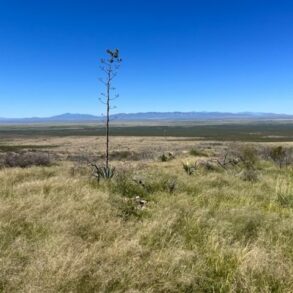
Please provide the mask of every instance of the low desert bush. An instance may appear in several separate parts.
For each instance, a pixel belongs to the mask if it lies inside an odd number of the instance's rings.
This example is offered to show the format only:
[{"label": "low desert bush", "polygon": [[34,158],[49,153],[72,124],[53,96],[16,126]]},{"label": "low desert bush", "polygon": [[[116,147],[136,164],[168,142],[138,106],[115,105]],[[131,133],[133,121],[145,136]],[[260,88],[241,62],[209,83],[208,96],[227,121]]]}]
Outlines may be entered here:
[{"label": "low desert bush", "polygon": [[281,169],[283,166],[287,166],[291,163],[292,159],[292,153],[291,149],[287,149],[281,146],[277,146],[279,147],[274,147],[270,150],[269,155],[269,156]]},{"label": "low desert bush", "polygon": [[19,167],[24,168],[34,166],[49,166],[52,164],[52,160],[49,154],[40,152],[29,152],[15,153],[11,152],[6,154],[5,155],[2,160],[2,163],[4,167]]},{"label": "low desert bush", "polygon": [[244,166],[245,169],[254,169],[259,158],[258,159],[258,154],[257,149],[252,146],[246,145],[242,147],[240,147],[240,148],[237,155],[238,157],[241,161]]},{"label": "low desert bush", "polygon": [[242,180],[252,182],[256,182],[258,179],[257,164],[259,160],[257,149],[252,146],[245,146],[241,148],[238,155],[241,163],[242,169],[241,174],[240,172],[240,177]]},{"label": "low desert bush", "polygon": [[133,198],[137,196],[145,197],[147,193],[143,182],[139,180],[135,181],[133,178],[133,174],[129,171],[128,172],[124,170],[123,172],[118,172],[110,186],[111,193],[112,192],[116,194],[119,194],[124,197]]},{"label": "low desert bush", "polygon": [[215,171],[219,170],[219,168],[216,162],[211,160],[198,160],[196,163],[196,165],[197,167],[202,169],[206,171]]},{"label": "low desert bush", "polygon": [[191,156],[197,156],[206,157],[209,155],[203,151],[196,148],[192,148],[189,153]]},{"label": "low desert bush", "polygon": [[259,148],[259,155],[262,160],[267,161],[271,160],[271,159],[270,155],[271,151],[272,148],[268,146],[263,146]]},{"label": "low desert bush", "polygon": [[238,166],[240,162],[239,158],[234,155],[233,154],[229,152],[224,152],[226,153],[223,153],[216,159],[215,160],[220,168],[225,169],[223,170],[227,170],[229,169],[238,167]]},{"label": "low desert bush", "polygon": [[173,153],[169,152],[166,154],[165,153],[160,156],[159,158],[161,162],[166,162],[171,160],[175,158],[175,155]]},{"label": "low desert bush", "polygon": [[241,179],[247,181],[254,182],[258,180],[258,174],[257,169],[259,169],[259,159],[258,150],[254,147],[249,145],[237,146],[234,145],[229,148],[220,158],[216,159],[218,166],[226,170],[231,170],[238,173]]}]

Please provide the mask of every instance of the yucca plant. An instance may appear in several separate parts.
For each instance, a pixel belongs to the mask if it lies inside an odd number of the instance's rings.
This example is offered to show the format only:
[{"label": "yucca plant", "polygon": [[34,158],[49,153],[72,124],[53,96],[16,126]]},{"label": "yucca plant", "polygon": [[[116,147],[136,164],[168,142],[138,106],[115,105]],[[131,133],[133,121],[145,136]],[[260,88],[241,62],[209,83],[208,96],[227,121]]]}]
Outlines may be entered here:
[{"label": "yucca plant", "polygon": [[183,163],[183,168],[188,175],[192,175],[196,170],[196,164],[190,164],[188,161],[187,163]]},{"label": "yucca plant", "polygon": [[112,178],[114,176],[115,172],[115,167],[105,166],[99,166],[95,164],[92,164],[93,168],[94,166],[93,176],[97,178],[98,180],[99,181],[102,177],[102,179],[106,179],[108,180]]}]

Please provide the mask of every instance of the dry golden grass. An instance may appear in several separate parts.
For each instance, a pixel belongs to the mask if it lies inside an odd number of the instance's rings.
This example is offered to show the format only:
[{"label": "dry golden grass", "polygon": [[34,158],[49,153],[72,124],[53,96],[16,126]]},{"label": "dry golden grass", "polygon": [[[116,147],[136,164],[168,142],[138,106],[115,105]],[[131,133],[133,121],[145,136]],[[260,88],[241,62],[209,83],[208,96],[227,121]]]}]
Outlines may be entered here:
[{"label": "dry golden grass", "polygon": [[[61,162],[51,167],[13,168],[0,170],[0,291],[7,292],[293,292],[293,171],[289,168],[280,170],[270,162],[260,162],[260,179],[256,182],[243,181],[234,170],[229,171],[217,170],[211,171],[199,170],[189,177],[182,168],[182,161],[193,161],[199,159],[184,153],[167,162],[154,161],[114,162],[119,174],[110,182],[96,183],[85,166],[72,172],[72,163]],[[143,139],[136,138],[133,142],[136,150],[154,143],[155,138]],[[137,194],[147,200],[146,208],[141,210],[133,199]],[[127,145],[131,140],[117,140],[115,146],[119,144]],[[177,141],[175,148],[188,150],[189,145],[179,146]],[[78,141],[72,141],[77,145],[69,151],[79,151]],[[86,144],[87,148],[95,146],[96,139],[92,139],[92,144]],[[171,190],[169,184],[175,180],[175,189]],[[163,148],[173,149],[167,143]],[[165,144],[162,138],[160,147]]]},{"label": "dry golden grass", "polygon": [[[70,156],[79,156],[83,155],[88,156],[104,155],[105,143],[105,139],[102,137],[87,137],[85,136],[81,137],[75,136],[73,137],[39,137],[23,138],[19,137],[7,139],[3,141],[0,140],[1,144],[15,145],[20,146],[30,145],[43,146],[51,145],[55,147],[47,150],[51,153],[57,155],[62,159],[66,159]],[[137,153],[143,159],[145,154],[147,158],[152,157],[167,151],[181,152],[185,150],[189,150],[193,147],[201,145],[204,146],[210,144],[209,142],[201,142],[188,138],[182,138],[168,137],[164,138],[160,137],[111,137],[110,152],[118,152],[127,151]],[[221,145],[225,143],[217,143]]]}]

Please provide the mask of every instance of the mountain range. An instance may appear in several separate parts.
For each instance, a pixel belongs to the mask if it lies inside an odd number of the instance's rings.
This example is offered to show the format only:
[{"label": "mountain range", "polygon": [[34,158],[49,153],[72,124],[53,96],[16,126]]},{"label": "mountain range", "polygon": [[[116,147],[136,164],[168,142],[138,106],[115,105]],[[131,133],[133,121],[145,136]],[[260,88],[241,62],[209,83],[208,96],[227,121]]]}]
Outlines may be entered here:
[{"label": "mountain range", "polygon": [[[235,113],[223,112],[147,112],[143,113],[120,113],[111,115],[111,120],[120,121],[208,121],[212,120],[216,121],[231,120],[293,120],[293,115],[285,114],[268,113],[246,112]],[[86,114],[78,114],[67,113],[50,117],[13,118],[0,118],[0,124],[14,124],[37,123],[72,122],[87,122],[102,121],[106,118],[103,116],[97,116]]]}]

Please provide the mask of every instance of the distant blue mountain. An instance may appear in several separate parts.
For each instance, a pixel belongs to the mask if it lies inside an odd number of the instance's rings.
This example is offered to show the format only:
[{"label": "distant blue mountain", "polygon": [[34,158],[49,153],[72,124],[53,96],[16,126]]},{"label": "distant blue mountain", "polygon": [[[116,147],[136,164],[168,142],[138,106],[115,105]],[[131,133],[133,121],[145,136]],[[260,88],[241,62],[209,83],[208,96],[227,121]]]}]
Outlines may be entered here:
[{"label": "distant blue mountain", "polygon": [[40,117],[20,118],[0,118],[0,123],[27,123],[27,124],[31,123],[35,123],[64,122],[76,122],[89,121],[87,122],[94,121],[98,121],[99,117],[93,115],[85,114],[76,114],[66,113],[64,114],[58,115],[50,117],[43,117],[45,118]]},{"label": "distant blue mountain", "polygon": [[97,116],[86,114],[78,114],[66,113],[60,115],[54,116],[47,118],[38,118],[41,119],[47,119],[53,121],[82,121],[87,120],[85,121],[97,120],[98,118]]},{"label": "distant blue mountain", "polygon": [[[293,115],[284,114],[266,113],[244,112],[239,113],[219,112],[147,112],[143,113],[123,113],[111,115],[111,120],[114,121],[208,121],[212,120],[216,121],[235,120],[293,120]],[[85,114],[78,114],[66,113],[60,115],[42,118],[38,117],[24,118],[0,118],[0,123],[4,124],[15,123],[19,124],[32,123],[36,123],[73,122],[91,122],[104,120],[104,117]]]}]

